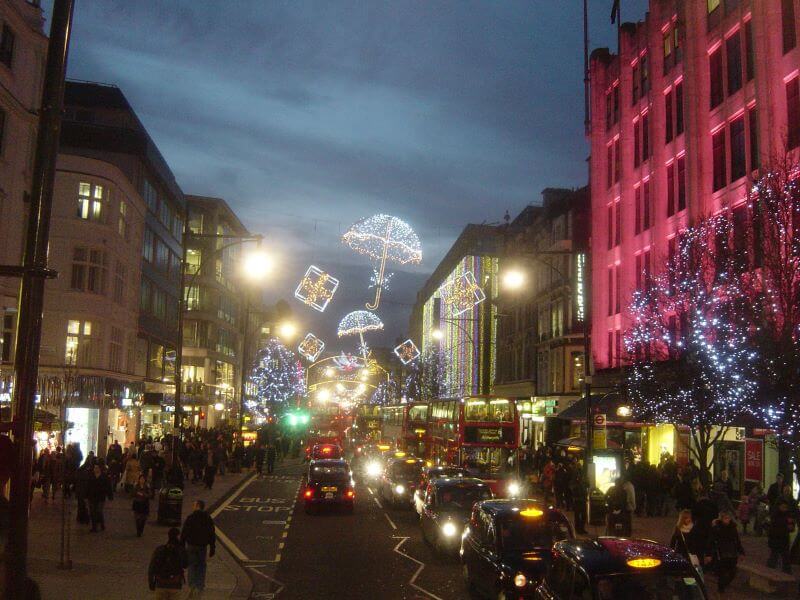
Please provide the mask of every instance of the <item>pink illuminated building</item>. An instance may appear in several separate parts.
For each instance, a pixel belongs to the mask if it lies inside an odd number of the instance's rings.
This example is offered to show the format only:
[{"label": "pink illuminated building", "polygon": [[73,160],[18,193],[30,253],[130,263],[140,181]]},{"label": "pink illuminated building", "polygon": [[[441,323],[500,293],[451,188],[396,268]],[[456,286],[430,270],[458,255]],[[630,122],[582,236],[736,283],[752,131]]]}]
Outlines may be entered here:
[{"label": "pink illuminated building", "polygon": [[674,248],[677,233],[699,217],[725,210],[733,211],[734,220],[744,210],[748,187],[760,169],[769,168],[770,161],[800,148],[800,49],[798,45],[800,5],[799,0],[651,0],[644,22],[624,24],[620,31],[620,54],[612,55],[606,48],[593,51],[590,67],[591,101],[591,160],[593,328],[592,337],[594,366],[599,372],[625,365],[622,335],[629,326],[626,310],[633,290],[642,285],[646,273],[659,267]]}]

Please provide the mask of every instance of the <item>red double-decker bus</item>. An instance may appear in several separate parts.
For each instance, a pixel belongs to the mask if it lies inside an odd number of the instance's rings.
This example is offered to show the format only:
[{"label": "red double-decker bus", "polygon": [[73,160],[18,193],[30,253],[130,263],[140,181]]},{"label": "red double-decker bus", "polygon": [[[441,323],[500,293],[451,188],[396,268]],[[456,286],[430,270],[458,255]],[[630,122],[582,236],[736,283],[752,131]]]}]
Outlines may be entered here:
[{"label": "red double-decker bus", "polygon": [[390,443],[412,455],[421,458],[429,458],[431,451],[428,417],[429,413],[429,403],[412,403],[408,404],[381,407],[381,441]]},{"label": "red double-decker bus", "polygon": [[429,403],[428,424],[432,458],[441,464],[452,464],[465,467],[475,475],[489,482],[493,488],[499,488],[501,481],[508,479],[516,472],[519,431],[519,422],[515,403],[509,399],[491,396],[470,396],[456,399],[438,400]]}]

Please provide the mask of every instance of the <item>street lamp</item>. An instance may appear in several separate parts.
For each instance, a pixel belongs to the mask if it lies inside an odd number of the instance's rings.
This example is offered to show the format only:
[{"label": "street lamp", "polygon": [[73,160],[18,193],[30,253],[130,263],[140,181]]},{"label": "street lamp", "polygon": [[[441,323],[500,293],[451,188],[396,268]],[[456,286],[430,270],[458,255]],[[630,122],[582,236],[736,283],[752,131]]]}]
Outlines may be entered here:
[{"label": "street lamp", "polygon": [[278,330],[279,335],[287,340],[291,340],[296,335],[297,331],[297,326],[292,322],[284,322],[279,325]]},{"label": "street lamp", "polygon": [[243,259],[242,264],[242,274],[250,280],[261,280],[270,274],[274,266],[273,258],[264,251],[259,248],[254,251],[247,253]]},{"label": "street lamp", "polygon": [[441,329],[437,328],[433,329],[431,333],[431,337],[435,340],[439,341],[443,339],[444,335]]},{"label": "street lamp", "polygon": [[524,272],[515,268],[507,271],[502,275],[502,283],[505,288],[511,290],[519,290],[524,286],[526,279]]}]

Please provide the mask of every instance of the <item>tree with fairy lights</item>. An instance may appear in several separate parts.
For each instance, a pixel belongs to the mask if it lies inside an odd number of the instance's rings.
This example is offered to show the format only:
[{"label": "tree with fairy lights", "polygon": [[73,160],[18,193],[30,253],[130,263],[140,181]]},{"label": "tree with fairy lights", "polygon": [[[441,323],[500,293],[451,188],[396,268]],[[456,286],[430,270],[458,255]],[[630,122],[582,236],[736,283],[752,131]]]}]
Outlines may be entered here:
[{"label": "tree with fairy lights", "polygon": [[257,354],[251,374],[248,380],[249,390],[245,400],[245,406],[250,413],[262,417],[267,414],[266,409],[270,406],[283,405],[304,394],[305,386],[302,366],[296,355],[279,341],[273,337]]},{"label": "tree with fairy lights", "polygon": [[379,384],[369,399],[368,404],[376,404],[382,406],[396,404],[400,401],[400,390],[396,380],[392,376],[386,381],[384,381]]},{"label": "tree with fairy lights", "polygon": [[724,214],[702,220],[679,236],[675,251],[655,275],[645,273],[643,287],[634,293],[630,309],[632,325],[625,335],[625,345],[631,362],[623,384],[635,415],[645,421],[664,422],[688,426],[693,441],[689,451],[700,467],[703,482],[708,483],[710,470],[709,451],[715,442],[723,438],[728,426],[751,409],[757,387],[755,363],[756,354],[748,342],[752,314],[742,287],[742,278],[744,273],[743,250],[734,238],[733,218]]},{"label": "tree with fairy lights", "polygon": [[403,396],[409,401],[426,401],[447,396],[447,361],[446,356],[442,350],[431,346],[425,349],[422,353],[411,365],[411,369],[404,382],[403,389]]},{"label": "tree with fairy lights", "polygon": [[751,268],[754,274],[745,280],[748,298],[754,309],[754,326],[751,331],[751,343],[758,349],[760,381],[760,415],[767,424],[778,432],[783,466],[790,454],[795,457],[795,465],[800,465],[800,163],[786,155],[772,162],[772,168],[755,183],[750,192],[747,211]]}]

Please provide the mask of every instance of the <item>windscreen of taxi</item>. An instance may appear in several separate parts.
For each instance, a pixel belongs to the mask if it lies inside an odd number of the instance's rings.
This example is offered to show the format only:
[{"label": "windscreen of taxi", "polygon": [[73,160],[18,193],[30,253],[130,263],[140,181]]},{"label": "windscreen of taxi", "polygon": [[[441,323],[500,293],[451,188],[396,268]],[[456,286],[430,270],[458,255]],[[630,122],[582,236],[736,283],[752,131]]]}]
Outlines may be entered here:
[{"label": "windscreen of taxi", "polygon": [[491,492],[487,486],[448,486],[438,491],[436,502],[438,508],[445,510],[469,511],[475,502],[491,498]]},{"label": "windscreen of taxi", "polygon": [[421,470],[421,464],[415,461],[410,463],[403,461],[395,463],[392,467],[392,474],[394,478],[400,479],[415,480],[419,477]]},{"label": "windscreen of taxi", "polygon": [[555,542],[570,538],[570,534],[568,526],[564,521],[544,518],[527,518],[517,515],[511,515],[499,521],[499,533],[501,548],[507,552],[522,552],[537,548],[550,548]]},{"label": "windscreen of taxi", "polygon": [[703,600],[704,596],[696,577],[684,574],[647,573],[638,572],[634,573],[599,577],[595,579],[595,587],[597,600]]},{"label": "windscreen of taxi", "polygon": [[461,477],[465,477],[469,475],[469,474],[465,469],[454,467],[450,468],[447,468],[431,470],[429,474],[430,479],[446,478]]},{"label": "windscreen of taxi", "polygon": [[324,466],[315,466],[312,470],[312,478],[316,480],[340,480],[349,476],[349,469],[344,465],[326,465]]}]

